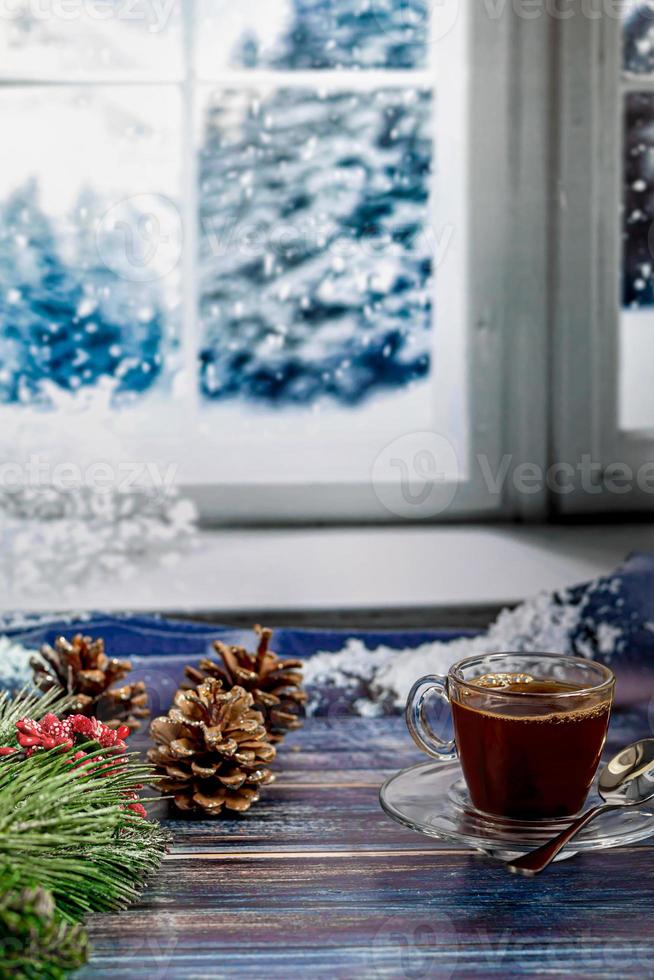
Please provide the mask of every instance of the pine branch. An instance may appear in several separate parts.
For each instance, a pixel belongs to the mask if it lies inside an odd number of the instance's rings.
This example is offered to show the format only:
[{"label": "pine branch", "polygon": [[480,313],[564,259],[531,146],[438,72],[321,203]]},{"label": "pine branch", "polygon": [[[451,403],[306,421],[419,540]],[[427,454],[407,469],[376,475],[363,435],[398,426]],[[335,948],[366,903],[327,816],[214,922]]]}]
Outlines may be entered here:
[{"label": "pine branch", "polygon": [[[21,742],[32,754],[20,751],[0,757],[0,980],[11,977],[26,980],[60,980],[87,961],[88,941],[81,920],[89,913],[119,910],[137,898],[148,875],[157,869],[169,843],[169,835],[129,808],[136,805],[141,784],[152,780],[152,768],[123,753],[124,745],[94,740],[65,751],[64,747],[33,749],[34,741]],[[55,692],[43,694],[23,691],[15,700],[0,695],[0,745],[17,746],[16,723],[26,717],[38,722],[48,713],[58,714],[70,707],[70,700]],[[38,735],[45,746],[48,734],[63,737],[50,720],[35,728],[20,727],[21,737]]]},{"label": "pine branch", "polygon": [[169,835],[159,827],[125,809],[126,797],[151,777],[151,768],[135,762],[108,764],[106,757],[98,761],[98,748],[96,744],[81,748],[87,754],[72,766],[71,760],[75,752],[47,751],[19,760],[8,759],[0,768],[0,891],[5,885],[9,866],[22,887],[31,882],[37,867],[39,883],[51,891],[62,914],[71,921],[80,919],[90,912],[112,911],[125,907],[139,895],[147,875],[158,867],[169,842]]}]

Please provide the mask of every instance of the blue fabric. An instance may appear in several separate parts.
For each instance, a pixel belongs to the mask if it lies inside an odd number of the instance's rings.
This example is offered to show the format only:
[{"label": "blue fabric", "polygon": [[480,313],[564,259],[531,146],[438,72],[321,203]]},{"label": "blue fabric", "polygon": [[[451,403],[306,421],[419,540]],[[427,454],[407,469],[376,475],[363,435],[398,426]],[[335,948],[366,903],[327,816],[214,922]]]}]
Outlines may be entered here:
[{"label": "blue fabric", "polygon": [[[254,632],[209,624],[201,624],[150,616],[112,615],[96,613],[83,620],[56,620],[26,628],[22,626],[3,630],[4,634],[12,637],[27,647],[37,647],[44,643],[52,643],[60,634],[69,637],[78,632],[103,636],[111,655],[118,657],[178,657],[186,662],[194,656],[200,657],[210,652],[213,640],[220,639],[227,643],[252,646],[256,640]],[[319,651],[333,652],[341,649],[348,638],[360,638],[372,649],[383,644],[395,649],[415,647],[425,642],[439,640],[446,641],[465,635],[474,635],[474,631],[385,631],[317,630],[281,628],[275,630],[275,647],[283,650],[284,656],[304,659]]]},{"label": "blue fabric", "polygon": [[[619,700],[628,705],[654,697],[654,554],[634,554],[610,575],[552,596],[553,602],[575,606],[578,613],[577,622],[571,632],[567,652],[610,662],[619,679]],[[256,638],[251,631],[151,617],[94,613],[80,620],[52,620],[12,626],[5,621],[4,633],[31,649],[52,642],[61,634],[69,637],[78,632],[104,637],[109,655],[131,659],[134,667],[133,679],[144,679],[151,694],[153,711],[166,710],[183,676],[184,667],[211,653],[212,640],[221,638],[225,643],[253,646]],[[360,638],[370,650],[382,644],[397,649],[411,648],[427,642],[446,641],[474,633],[448,630],[416,631],[378,631],[277,629],[273,646],[286,657],[308,658],[317,651],[340,651],[348,637]]]}]

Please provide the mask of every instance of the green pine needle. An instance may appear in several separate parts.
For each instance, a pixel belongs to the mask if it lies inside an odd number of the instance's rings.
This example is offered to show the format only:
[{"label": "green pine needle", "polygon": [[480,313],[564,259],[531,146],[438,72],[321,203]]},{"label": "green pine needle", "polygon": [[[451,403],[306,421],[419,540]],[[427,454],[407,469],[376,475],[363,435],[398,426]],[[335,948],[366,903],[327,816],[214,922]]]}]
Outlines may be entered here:
[{"label": "green pine needle", "polygon": [[107,769],[106,757],[100,765],[92,761],[98,757],[98,745],[81,747],[88,754],[74,766],[69,764],[74,752],[48,751],[36,753],[29,758],[14,761],[10,757],[0,763],[0,892],[5,885],[9,867],[17,875],[21,886],[34,880],[36,871],[40,885],[51,891],[62,914],[70,921],[80,920],[87,914],[121,909],[137,898],[147,875],[158,868],[169,843],[169,835],[158,826],[125,809],[125,794],[151,778],[151,769],[130,758],[130,765],[115,765]]},{"label": "green pine needle", "polygon": [[[122,910],[139,896],[147,877],[158,868],[170,842],[170,834],[126,808],[131,794],[153,779],[152,767],[141,764],[135,756],[111,756],[91,742],[68,751],[58,750],[38,751],[26,759],[22,754],[0,757],[0,980],[11,977],[26,980],[60,980],[84,963],[88,956],[87,938],[82,921],[88,914]],[[69,698],[25,690],[13,699],[0,694],[0,746],[17,747],[16,722],[26,717],[39,721],[49,712],[59,715],[71,706]],[[78,761],[73,758],[79,752],[85,753]]]},{"label": "green pine needle", "polygon": [[[88,957],[88,941],[82,921],[90,913],[120,910],[138,897],[148,876],[158,868],[170,842],[170,834],[125,807],[143,783],[154,781],[152,767],[141,764],[135,756],[113,756],[100,749],[95,741],[69,750],[37,751],[27,759],[21,754],[0,757],[0,980],[11,977],[23,980],[60,980],[84,964]],[[0,694],[0,746],[17,747],[16,722],[25,717],[39,722],[49,711],[59,716],[69,708],[72,700],[54,691],[46,694],[26,689],[14,698]],[[85,753],[78,761],[72,758],[79,752]]]}]

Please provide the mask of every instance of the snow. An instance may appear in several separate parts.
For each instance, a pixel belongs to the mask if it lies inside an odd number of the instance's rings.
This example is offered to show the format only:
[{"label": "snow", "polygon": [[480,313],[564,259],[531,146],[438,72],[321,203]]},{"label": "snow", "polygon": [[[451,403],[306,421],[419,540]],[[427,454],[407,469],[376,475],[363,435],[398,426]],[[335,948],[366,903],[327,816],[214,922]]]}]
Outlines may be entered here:
[{"label": "snow", "polygon": [[[360,639],[348,639],[342,650],[335,653],[321,652],[307,661],[304,670],[306,684],[312,692],[309,708],[310,713],[320,712],[333,696],[342,707],[344,701],[350,703],[354,712],[366,716],[403,708],[412,684],[426,674],[445,674],[453,663],[468,657],[500,652],[570,652],[570,636],[581,620],[582,606],[577,602],[566,602],[566,594],[556,597],[545,593],[523,603],[513,610],[504,610],[486,633],[478,636],[461,638],[448,642],[433,642],[407,649],[395,649],[382,645],[370,650]],[[605,643],[609,634],[606,630],[603,635]]]},{"label": "snow", "polygon": [[26,648],[5,636],[0,636],[0,690],[18,691],[24,687],[31,679],[30,659],[37,651]]},{"label": "snow", "polygon": [[179,498],[174,488],[137,489],[130,493],[111,490],[95,492],[87,487],[61,491],[45,487],[25,487],[0,496],[0,588],[27,600],[51,590],[53,582],[57,584],[58,595],[74,604],[81,585],[131,580],[147,573],[152,566],[161,563],[173,569],[180,557],[195,543],[195,509],[191,503]]}]

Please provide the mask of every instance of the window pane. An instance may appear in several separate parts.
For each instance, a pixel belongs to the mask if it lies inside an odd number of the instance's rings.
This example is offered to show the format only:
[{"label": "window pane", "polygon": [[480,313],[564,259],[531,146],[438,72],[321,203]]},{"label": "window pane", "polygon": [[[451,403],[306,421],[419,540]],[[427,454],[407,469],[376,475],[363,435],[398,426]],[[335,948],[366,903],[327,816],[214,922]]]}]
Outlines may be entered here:
[{"label": "window pane", "polygon": [[624,30],[624,69],[629,72],[642,74],[654,72],[654,2],[645,0],[627,0],[623,8]]},{"label": "window pane", "polygon": [[627,95],[625,105],[625,135],[623,237],[624,258],[623,273],[623,310],[621,320],[621,425],[627,429],[654,427],[654,387],[651,382],[654,351],[654,93],[632,93]]},{"label": "window pane", "polygon": [[53,404],[65,394],[102,386],[115,402],[126,402],[168,380],[173,369],[179,292],[178,269],[181,240],[179,212],[175,204],[179,175],[178,144],[179,108],[175,91],[149,88],[29,89],[5,89],[0,98],[4,137],[0,146],[0,403]]},{"label": "window pane", "polygon": [[182,75],[181,29],[181,7],[179,2],[154,3],[149,0],[93,0],[89,2],[64,2],[57,0],[17,0],[4,5],[0,20],[0,75],[4,77],[35,78],[62,77],[66,78],[89,77],[123,73],[130,76],[176,78]]},{"label": "window pane", "polygon": [[199,69],[202,76],[208,78],[228,66],[278,69],[383,68],[407,69],[425,66],[426,62],[430,0],[287,0],[250,0],[244,4],[230,0],[200,0],[198,40]]},{"label": "window pane", "polygon": [[381,392],[397,392],[425,379],[430,369],[432,251],[428,223],[432,152],[432,101],[429,93],[415,89],[354,93],[285,89],[261,95],[236,91],[215,91],[206,105],[201,163],[201,316],[204,341],[201,353],[201,391],[207,401],[234,399],[266,406],[331,405],[357,406]]}]

